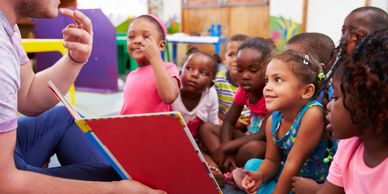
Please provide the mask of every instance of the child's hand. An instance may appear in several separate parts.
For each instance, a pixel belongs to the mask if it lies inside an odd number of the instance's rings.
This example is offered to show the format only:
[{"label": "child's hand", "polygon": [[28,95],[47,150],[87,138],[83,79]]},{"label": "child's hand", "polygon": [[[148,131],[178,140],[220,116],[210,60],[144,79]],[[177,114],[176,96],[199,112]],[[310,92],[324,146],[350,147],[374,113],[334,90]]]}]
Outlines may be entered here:
[{"label": "child's hand", "polygon": [[61,14],[69,17],[74,20],[75,24],[69,24],[66,28],[62,30],[64,42],[64,47],[69,50],[69,56],[71,60],[77,63],[82,64],[86,63],[91,54],[93,41],[93,32],[92,23],[90,19],[82,13],[80,11],[61,8],[59,10]]},{"label": "child's hand", "polygon": [[291,191],[296,194],[305,194],[314,193],[318,192],[321,186],[316,182],[313,180],[312,179],[295,176],[293,178],[292,176],[291,187]]},{"label": "child's hand", "polygon": [[263,178],[262,174],[259,172],[254,172],[246,170],[243,170],[243,173],[247,175],[243,178],[242,183],[243,188],[249,193],[256,193],[260,186],[261,186]]},{"label": "child's hand", "polygon": [[160,48],[158,45],[158,44],[155,39],[151,36],[150,36],[143,40],[141,49],[144,53],[145,56],[152,65],[152,60],[155,59],[161,60],[161,53]]}]

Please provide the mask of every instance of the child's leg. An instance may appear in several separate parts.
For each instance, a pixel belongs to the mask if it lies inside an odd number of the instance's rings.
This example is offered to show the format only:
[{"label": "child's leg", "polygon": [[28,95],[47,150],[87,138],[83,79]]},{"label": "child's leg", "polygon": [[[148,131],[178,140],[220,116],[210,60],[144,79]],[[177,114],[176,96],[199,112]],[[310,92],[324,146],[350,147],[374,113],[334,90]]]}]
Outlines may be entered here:
[{"label": "child's leg", "polygon": [[[273,193],[274,190],[276,186],[276,182],[275,179],[272,179],[266,182],[261,185],[257,192],[259,194],[264,194]],[[263,161],[262,159],[261,159],[254,158],[247,161],[244,167],[244,169],[251,171],[257,171]],[[239,182],[241,186],[242,179],[244,176],[243,174],[239,176],[235,176],[239,179],[234,181],[236,182],[236,185]]]},{"label": "child's leg", "polygon": [[213,123],[205,123],[203,124],[202,124],[198,132],[198,135],[200,140],[204,146],[206,150],[206,153],[211,154],[218,149],[221,143],[220,136],[220,126],[212,124]]},{"label": "child's leg", "polygon": [[207,164],[209,168],[216,180],[218,184],[221,188],[223,188],[225,183],[223,174],[216,163],[213,160],[210,156],[205,153],[202,152],[202,154],[204,157]]},{"label": "child's leg", "polygon": [[249,159],[254,158],[259,158],[264,159],[265,155],[266,148],[266,144],[264,141],[252,140],[241,146],[236,155],[235,159],[237,166],[243,166]]}]

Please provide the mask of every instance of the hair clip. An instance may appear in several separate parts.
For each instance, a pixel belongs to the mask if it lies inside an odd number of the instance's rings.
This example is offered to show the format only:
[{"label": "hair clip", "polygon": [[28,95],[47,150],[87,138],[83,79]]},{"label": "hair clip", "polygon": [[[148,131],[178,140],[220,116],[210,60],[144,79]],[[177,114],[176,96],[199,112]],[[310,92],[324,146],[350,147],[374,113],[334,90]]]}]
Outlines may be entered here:
[{"label": "hair clip", "polygon": [[309,60],[310,60],[308,55],[306,53],[305,57],[304,55],[303,64],[308,65],[309,64]]},{"label": "hair clip", "polygon": [[321,81],[325,79],[325,74],[322,72],[320,72],[320,74],[319,72],[317,76],[318,80],[320,80]]}]

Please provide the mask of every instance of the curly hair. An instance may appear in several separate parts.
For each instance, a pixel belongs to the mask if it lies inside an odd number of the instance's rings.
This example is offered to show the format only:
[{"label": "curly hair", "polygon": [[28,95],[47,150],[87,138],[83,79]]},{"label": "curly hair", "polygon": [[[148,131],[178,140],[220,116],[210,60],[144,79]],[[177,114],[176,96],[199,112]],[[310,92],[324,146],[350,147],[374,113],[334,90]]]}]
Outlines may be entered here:
[{"label": "curly hair", "polygon": [[343,101],[345,108],[350,112],[353,122],[359,126],[359,131],[362,135],[366,128],[373,130],[376,134],[381,131],[381,137],[388,141],[388,28],[386,28],[362,39],[356,46],[352,53],[350,60],[343,63],[342,79],[341,84],[341,90],[344,96]]},{"label": "curly hair", "polygon": [[318,78],[318,75],[321,71],[318,61],[313,57],[293,50],[287,50],[283,52],[274,57],[274,59],[277,59],[282,61],[290,65],[291,71],[298,77],[301,82],[305,84],[309,84],[313,83],[315,87],[314,96],[315,96],[318,90],[321,86],[321,82]]}]

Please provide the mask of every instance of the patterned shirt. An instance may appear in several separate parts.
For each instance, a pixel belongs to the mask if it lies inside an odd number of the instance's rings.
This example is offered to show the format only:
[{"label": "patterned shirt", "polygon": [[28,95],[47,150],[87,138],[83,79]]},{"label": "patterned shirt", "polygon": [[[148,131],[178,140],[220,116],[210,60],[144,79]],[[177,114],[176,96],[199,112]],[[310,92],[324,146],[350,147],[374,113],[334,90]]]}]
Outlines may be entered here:
[{"label": "patterned shirt", "polygon": [[[272,115],[272,136],[275,143],[282,151],[283,158],[282,159],[282,167],[285,163],[288,155],[292,148],[294,143],[295,143],[301,121],[305,112],[311,107],[316,106],[323,108],[322,104],[315,100],[311,100],[308,104],[303,107],[296,117],[291,127],[285,135],[280,139],[276,138],[279,131],[280,125],[282,118],[281,112],[275,111]],[[328,172],[328,164],[323,162],[328,144],[327,139],[322,138],[317,146],[306,160],[301,167],[299,175],[306,178],[310,178],[314,180],[319,183],[323,183],[326,179]]]},{"label": "patterned shirt", "polygon": [[[219,104],[219,112],[225,115],[226,115],[233,102],[233,99],[238,86],[233,84],[229,75],[229,72],[223,71],[219,72],[218,72],[215,78],[215,88],[217,92]],[[240,117],[243,121],[248,122],[250,113],[249,109],[245,105],[244,108],[242,112]]]}]

